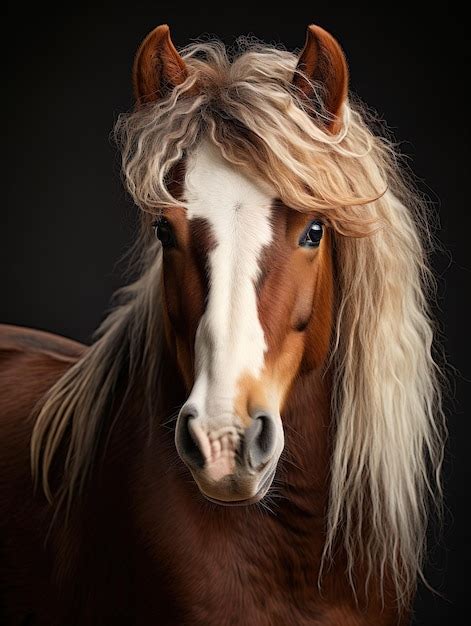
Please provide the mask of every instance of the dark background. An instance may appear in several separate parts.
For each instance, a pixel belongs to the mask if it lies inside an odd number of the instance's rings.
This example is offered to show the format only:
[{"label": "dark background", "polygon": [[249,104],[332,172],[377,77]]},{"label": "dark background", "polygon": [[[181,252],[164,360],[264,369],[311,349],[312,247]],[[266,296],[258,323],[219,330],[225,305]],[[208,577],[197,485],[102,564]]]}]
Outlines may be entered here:
[{"label": "dark background", "polygon": [[446,467],[447,512],[442,537],[434,546],[426,572],[430,582],[442,595],[436,595],[422,586],[417,597],[415,623],[425,626],[466,623],[459,610],[469,598],[469,524],[467,520],[469,485],[468,441],[471,433],[464,402],[470,376],[465,345],[469,333],[465,322],[468,312],[461,295],[470,289],[470,261],[465,258],[469,248],[469,205],[463,189],[470,184],[467,157],[469,141],[466,71],[469,61],[465,30],[466,20],[449,5],[420,15],[388,3],[366,10],[360,7],[305,10],[294,8],[262,10],[254,3],[238,8],[176,5],[154,2],[121,5],[117,2],[97,8],[83,3],[56,10],[27,9],[19,3],[11,7],[10,18],[3,25],[3,37],[10,36],[7,62],[2,65],[9,84],[2,102],[9,108],[2,121],[8,135],[6,148],[7,164],[0,232],[1,284],[0,321],[45,329],[87,342],[102,318],[111,294],[122,281],[116,264],[131,242],[137,212],[121,187],[117,154],[108,136],[118,114],[132,107],[130,76],[133,54],[144,35],[159,23],[169,22],[177,47],[203,34],[215,34],[229,44],[240,34],[251,33],[268,42],[284,43],[289,50],[303,46],[307,23],[317,23],[333,33],[344,46],[350,65],[352,89],[388,122],[420,181],[420,185],[441,217],[438,234],[445,251],[436,253],[433,260],[440,282],[437,314],[443,327],[447,357],[458,372],[453,375],[453,388],[447,401],[450,435]]}]

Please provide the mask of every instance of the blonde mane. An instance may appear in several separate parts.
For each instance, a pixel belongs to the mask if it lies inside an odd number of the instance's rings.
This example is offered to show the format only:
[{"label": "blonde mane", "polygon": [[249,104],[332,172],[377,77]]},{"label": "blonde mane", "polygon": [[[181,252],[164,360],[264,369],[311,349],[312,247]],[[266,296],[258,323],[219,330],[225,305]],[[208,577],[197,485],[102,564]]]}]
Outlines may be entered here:
[{"label": "blonde mane", "polygon": [[[401,174],[392,143],[371,133],[362,107],[344,104],[340,131],[334,135],[327,132],[320,88],[317,84],[318,102],[309,106],[291,83],[297,57],[292,53],[244,40],[232,60],[221,42],[196,43],[180,51],[189,69],[187,80],[164,99],[119,118],[115,132],[122,150],[125,183],[144,217],[176,202],[169,189],[173,168],[205,135],[219,147],[226,158],[252,174],[271,183],[285,204],[299,211],[316,212],[334,230],[338,293],[336,328],[330,365],[334,373],[332,408],[334,445],[325,559],[341,541],[347,552],[351,576],[356,562],[366,563],[369,575],[394,578],[399,602],[408,600],[420,574],[426,533],[428,500],[440,497],[440,470],[443,444],[439,373],[432,355],[433,326],[429,314],[428,300],[434,285],[426,260],[430,241],[425,209]],[[89,475],[99,434],[118,376],[125,371],[130,389],[139,372],[147,371],[147,396],[151,404],[157,402],[161,346],[160,248],[144,237],[141,278],[120,293],[121,301],[104,323],[96,341],[83,358],[56,383],[42,403],[32,439],[32,471],[50,498],[49,476],[51,463],[67,433],[68,447],[60,496],[72,500]]]}]

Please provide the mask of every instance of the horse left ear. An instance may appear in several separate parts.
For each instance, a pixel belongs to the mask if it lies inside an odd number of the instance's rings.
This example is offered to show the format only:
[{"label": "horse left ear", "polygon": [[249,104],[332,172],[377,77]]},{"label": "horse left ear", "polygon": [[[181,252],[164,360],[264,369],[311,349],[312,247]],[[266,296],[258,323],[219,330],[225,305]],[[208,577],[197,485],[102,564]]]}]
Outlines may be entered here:
[{"label": "horse left ear", "polygon": [[133,68],[133,81],[135,97],[138,106],[154,102],[165,96],[175,87],[184,82],[188,75],[186,64],[175,48],[171,39],[169,26],[165,24],[157,27],[146,36],[137,52]]},{"label": "horse left ear", "polygon": [[322,90],[321,95],[324,107],[331,119],[327,124],[328,130],[335,133],[338,129],[340,110],[347,97],[348,89],[348,68],[344,54],[339,44],[332,35],[317,25],[309,25],[307,32],[306,42],[300,56],[293,79],[293,83],[304,95],[311,102],[315,96],[313,88],[313,83],[321,84]]}]

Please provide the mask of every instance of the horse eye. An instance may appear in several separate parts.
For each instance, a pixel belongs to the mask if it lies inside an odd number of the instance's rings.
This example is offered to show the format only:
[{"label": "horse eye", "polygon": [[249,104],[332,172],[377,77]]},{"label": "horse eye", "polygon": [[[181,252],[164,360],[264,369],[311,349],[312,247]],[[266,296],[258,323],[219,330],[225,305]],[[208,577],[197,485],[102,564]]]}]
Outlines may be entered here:
[{"label": "horse eye", "polygon": [[299,242],[299,246],[304,247],[311,248],[318,247],[322,238],[323,232],[323,227],[322,223],[316,220],[313,220],[308,227],[301,236]]},{"label": "horse eye", "polygon": [[172,227],[170,223],[166,218],[163,217],[153,222],[152,226],[154,230],[155,236],[160,240],[163,247],[165,248],[174,247],[176,243],[174,233]]}]

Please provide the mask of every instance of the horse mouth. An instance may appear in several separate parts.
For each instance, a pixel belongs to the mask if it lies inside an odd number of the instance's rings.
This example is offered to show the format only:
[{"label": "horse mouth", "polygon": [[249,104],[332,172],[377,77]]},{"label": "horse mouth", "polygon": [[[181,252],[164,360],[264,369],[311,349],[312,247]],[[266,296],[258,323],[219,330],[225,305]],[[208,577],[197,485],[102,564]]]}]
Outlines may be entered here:
[{"label": "horse mouth", "polygon": [[263,480],[259,489],[255,495],[245,499],[237,500],[221,500],[210,496],[202,492],[205,498],[209,501],[220,506],[233,507],[248,506],[260,502],[267,494],[272,484],[276,469],[271,470]]}]

